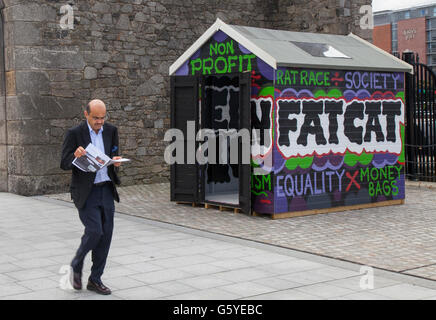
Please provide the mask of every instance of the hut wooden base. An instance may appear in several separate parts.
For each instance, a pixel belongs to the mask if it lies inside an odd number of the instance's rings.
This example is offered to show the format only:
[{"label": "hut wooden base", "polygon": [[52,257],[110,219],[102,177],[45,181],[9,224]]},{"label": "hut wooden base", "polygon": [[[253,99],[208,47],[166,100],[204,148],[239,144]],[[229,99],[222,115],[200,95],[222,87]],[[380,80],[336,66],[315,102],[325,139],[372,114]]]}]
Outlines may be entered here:
[{"label": "hut wooden base", "polygon": [[192,207],[202,207],[204,204],[204,208],[209,209],[217,209],[220,211],[232,211],[236,214],[241,213],[241,211],[239,208],[235,208],[235,207],[218,204],[204,203],[183,202],[175,202],[178,204],[192,205]]},{"label": "hut wooden base", "polygon": [[351,210],[355,210],[372,208],[379,207],[397,205],[401,205],[405,203],[404,199],[400,200],[392,200],[374,203],[361,204],[357,205],[336,207],[332,208],[318,209],[302,211],[294,212],[290,212],[271,214],[264,214],[253,212],[253,216],[269,216],[272,220],[279,219],[297,217],[320,214],[339,212]]},{"label": "hut wooden base", "polygon": [[204,203],[204,207],[207,209],[211,208],[215,209],[219,209],[219,211],[232,211],[236,214],[241,212],[239,208],[232,207],[230,206],[220,205],[218,204]]}]

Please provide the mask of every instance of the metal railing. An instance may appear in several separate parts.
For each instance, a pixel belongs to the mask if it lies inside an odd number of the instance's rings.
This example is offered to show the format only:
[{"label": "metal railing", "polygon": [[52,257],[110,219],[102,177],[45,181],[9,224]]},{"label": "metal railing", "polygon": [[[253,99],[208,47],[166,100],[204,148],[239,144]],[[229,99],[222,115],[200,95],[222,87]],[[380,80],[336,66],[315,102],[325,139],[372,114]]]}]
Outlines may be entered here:
[{"label": "metal railing", "polygon": [[414,180],[436,182],[436,78],[435,73],[426,65],[419,62],[419,58],[412,52],[403,53],[402,59],[414,66],[414,75],[406,74],[406,139],[405,143],[406,151],[406,175],[409,179]]}]

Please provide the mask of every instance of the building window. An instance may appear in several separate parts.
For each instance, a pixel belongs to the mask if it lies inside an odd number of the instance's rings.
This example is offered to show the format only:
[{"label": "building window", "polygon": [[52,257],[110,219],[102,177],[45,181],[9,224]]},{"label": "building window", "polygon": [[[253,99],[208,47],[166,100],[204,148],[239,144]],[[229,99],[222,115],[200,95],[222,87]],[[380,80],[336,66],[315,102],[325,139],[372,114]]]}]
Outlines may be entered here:
[{"label": "building window", "polygon": [[425,16],[426,15],[426,11],[427,10],[423,9],[421,11],[421,16]]},{"label": "building window", "polygon": [[434,7],[433,10],[433,16],[436,16],[436,7]]},{"label": "building window", "polygon": [[406,11],[404,15],[405,19],[409,19],[410,17],[410,13],[408,10],[407,13]]}]

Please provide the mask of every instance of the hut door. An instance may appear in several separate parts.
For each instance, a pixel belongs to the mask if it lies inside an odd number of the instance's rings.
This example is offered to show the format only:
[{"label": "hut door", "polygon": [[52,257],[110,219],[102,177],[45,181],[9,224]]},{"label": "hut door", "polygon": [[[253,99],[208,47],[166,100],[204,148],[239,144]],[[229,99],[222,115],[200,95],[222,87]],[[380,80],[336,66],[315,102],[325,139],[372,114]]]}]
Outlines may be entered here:
[{"label": "hut door", "polygon": [[[182,131],[184,139],[184,164],[174,163],[171,167],[171,201],[190,202],[199,202],[198,185],[199,181],[198,172],[198,166],[195,157],[195,151],[198,145],[194,138],[199,127],[198,124],[199,100],[198,96],[199,90],[199,78],[195,76],[175,76],[171,78],[171,127]],[[187,123],[195,124],[194,128],[188,128]]]},{"label": "hut door", "polygon": [[239,114],[240,130],[246,129],[249,133],[250,137],[248,145],[239,143],[239,205],[243,212],[246,213],[251,214],[251,164],[249,160],[247,165],[242,162],[244,153],[251,160],[251,106],[250,102],[251,98],[251,81],[250,72],[240,74],[239,83]]}]

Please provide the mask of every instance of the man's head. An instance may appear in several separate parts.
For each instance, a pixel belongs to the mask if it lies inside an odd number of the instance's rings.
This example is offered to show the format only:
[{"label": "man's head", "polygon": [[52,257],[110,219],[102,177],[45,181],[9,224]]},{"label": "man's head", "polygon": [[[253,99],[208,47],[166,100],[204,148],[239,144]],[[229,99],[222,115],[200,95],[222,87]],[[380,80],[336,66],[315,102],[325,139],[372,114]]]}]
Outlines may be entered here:
[{"label": "man's head", "polygon": [[102,127],[104,123],[106,115],[106,107],[103,101],[96,99],[89,102],[84,113],[87,120],[92,129],[96,132],[98,132]]}]

